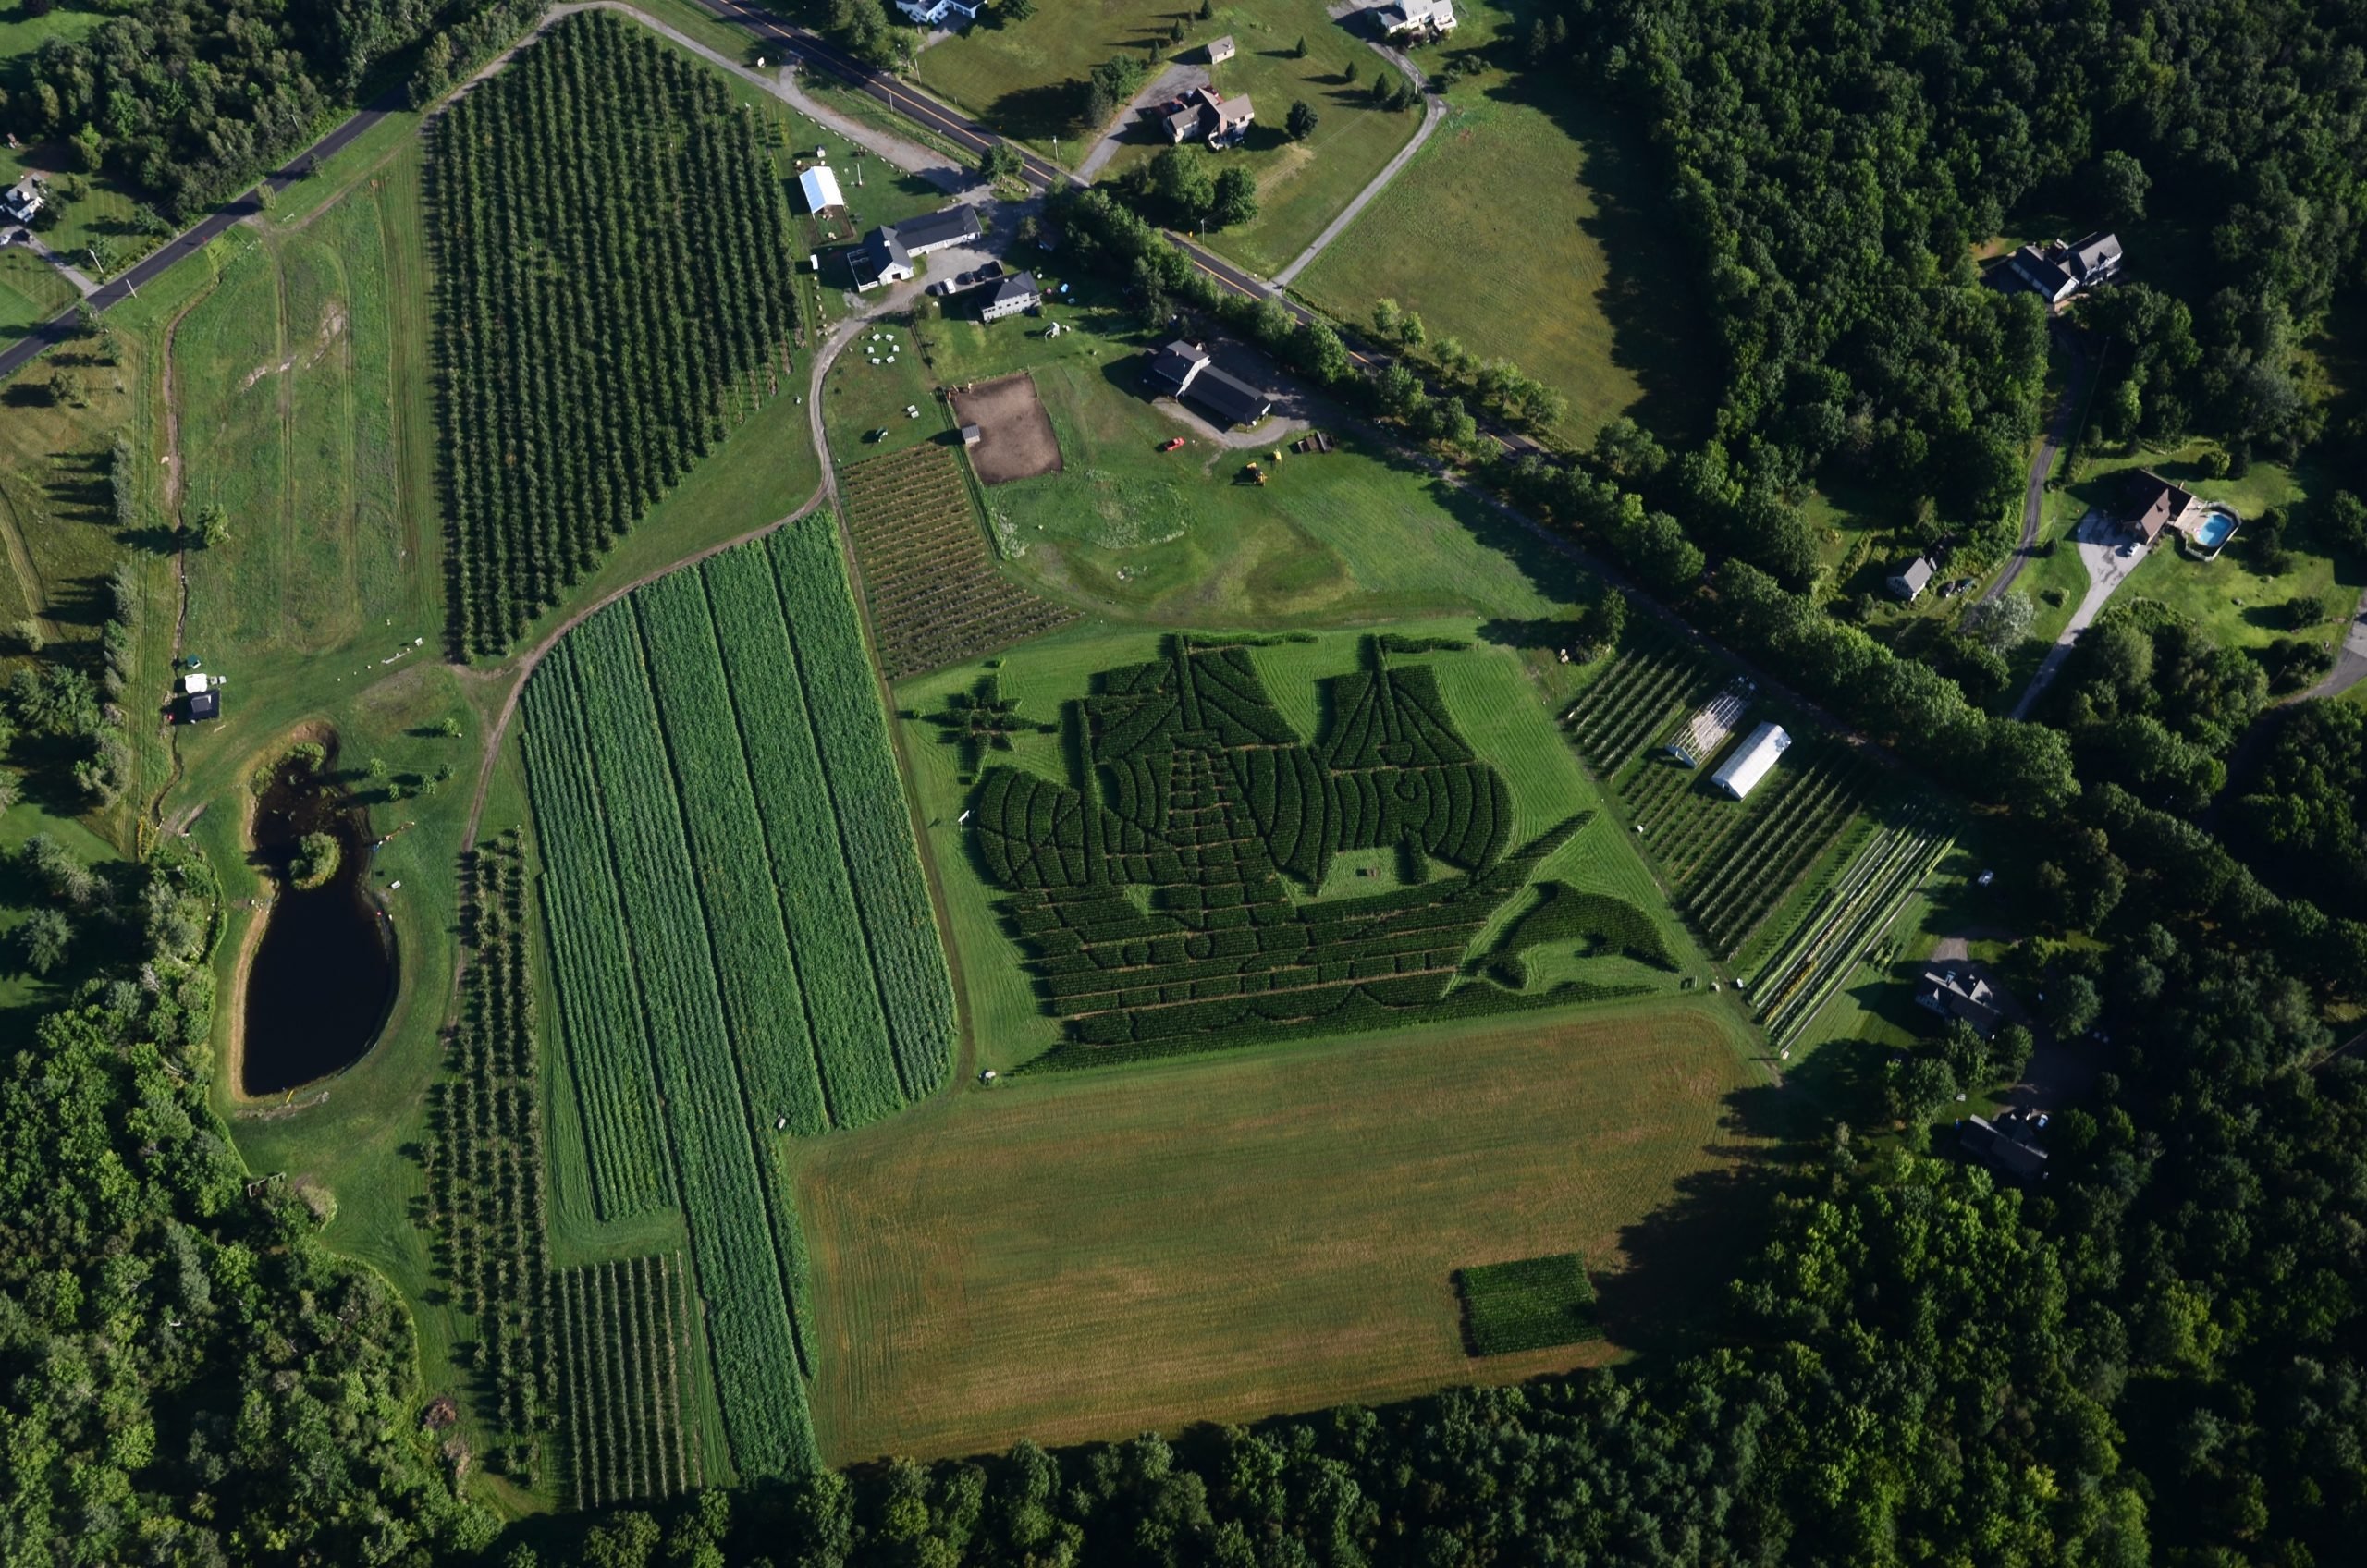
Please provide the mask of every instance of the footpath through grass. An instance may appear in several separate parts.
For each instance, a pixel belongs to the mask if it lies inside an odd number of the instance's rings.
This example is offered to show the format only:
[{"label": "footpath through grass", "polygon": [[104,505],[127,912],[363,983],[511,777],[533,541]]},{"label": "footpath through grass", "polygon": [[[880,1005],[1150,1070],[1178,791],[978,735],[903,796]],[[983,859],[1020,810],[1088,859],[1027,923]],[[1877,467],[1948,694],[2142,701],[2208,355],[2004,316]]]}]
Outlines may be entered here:
[{"label": "footpath through grass", "polygon": [[[1712,1209],[1719,1181],[1753,1145],[1733,1123],[1754,1077],[1735,1015],[1706,997],[1478,1033],[1426,1032],[1227,1054],[1114,1072],[1030,1078],[964,1091],[861,1134],[814,1145],[798,1178],[815,1257],[821,1343],[814,1408],[826,1460],[841,1464],[891,1452],[926,1457],[999,1449],[1023,1434],[1048,1444],[1406,1396],[1476,1378],[1503,1382],[1600,1360],[1650,1334],[1668,1302],[1638,1287],[1676,1279],[1693,1245],[1661,1220],[1683,1181]],[[1614,1273],[1646,1256],[1653,1266],[1605,1298],[1611,1344],[1521,1352],[1474,1364],[1466,1354],[1453,1275],[1466,1267],[1569,1250]]]}]

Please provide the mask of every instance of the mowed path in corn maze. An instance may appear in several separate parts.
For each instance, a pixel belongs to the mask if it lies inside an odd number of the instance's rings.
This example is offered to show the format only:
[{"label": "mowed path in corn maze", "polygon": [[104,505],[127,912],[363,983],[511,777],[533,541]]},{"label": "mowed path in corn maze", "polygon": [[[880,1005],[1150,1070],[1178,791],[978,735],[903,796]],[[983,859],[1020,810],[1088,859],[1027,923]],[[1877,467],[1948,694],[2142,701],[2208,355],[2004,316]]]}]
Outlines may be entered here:
[{"label": "mowed path in corn maze", "polygon": [[1403,1396],[1471,1379],[1507,1381],[1609,1355],[1606,1347],[1555,1348],[1473,1361],[1465,1352],[1453,1271],[1465,1267],[1577,1249],[1596,1270],[1615,1271],[1685,1178],[1715,1182],[1756,1147],[1733,1126],[1735,1095],[1753,1074],[1730,1011],[1688,998],[1453,1032],[1443,1028],[1208,1055],[1102,1072],[1029,1075],[938,1100],[853,1137],[806,1145],[796,1184],[815,1267],[815,1419],[826,1461],[975,1452],[1025,1434],[1050,1443]]}]

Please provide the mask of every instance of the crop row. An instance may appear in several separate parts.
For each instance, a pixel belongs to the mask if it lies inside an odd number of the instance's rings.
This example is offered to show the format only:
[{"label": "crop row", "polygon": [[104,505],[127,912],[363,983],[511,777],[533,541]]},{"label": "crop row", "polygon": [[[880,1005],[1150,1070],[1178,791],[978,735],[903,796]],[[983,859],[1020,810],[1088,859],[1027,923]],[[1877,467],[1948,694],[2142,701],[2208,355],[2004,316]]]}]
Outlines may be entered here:
[{"label": "crop row", "polygon": [[1582,755],[1602,774],[1614,773],[1635,753],[1653,739],[1683,704],[1698,693],[1709,679],[1699,663],[1688,653],[1668,646],[1650,644],[1628,649],[1586,690],[1564,717],[1571,739]]},{"label": "crop row", "polygon": [[[735,1464],[750,1474],[779,1474],[811,1465],[814,1450],[790,1307],[790,1271],[779,1231],[795,1222],[773,1187],[763,1110],[751,1103],[718,982],[717,959],[657,711],[646,680],[633,609],[619,605],[591,618],[553,650],[530,684],[529,731],[556,704],[583,697],[584,750],[570,755],[543,753],[539,771],[588,769],[587,792],[606,825],[607,852],[547,864],[547,900],[561,906],[604,876],[614,876],[638,983],[639,1010],[611,1020],[616,1049],[649,1061],[689,1228],[693,1260],[707,1306],[708,1339]],[[536,782],[537,751],[529,748],[529,769],[538,811],[549,780]]]},{"label": "crop row", "polygon": [[557,1298],[568,1369],[570,1468],[576,1507],[595,1508],[623,1501],[668,1497],[699,1485],[702,1467],[684,1428],[681,1386],[685,1363],[693,1352],[685,1276],[679,1256],[637,1257],[566,1270],[558,1277]]},{"label": "crop row", "polygon": [[547,1230],[532,983],[528,971],[523,866],[514,839],[478,849],[464,859],[462,918],[467,954],[458,1025],[452,1034],[448,1072],[430,1090],[432,1136],[426,1158],[427,1213],[436,1265],[476,1325],[470,1361],[483,1380],[483,1418],[509,1436],[493,1455],[495,1464],[531,1485],[539,1467],[539,1434],[555,1427],[558,1378],[549,1317]]},{"label": "crop row", "polygon": [[1805,1030],[1954,843],[1919,817],[1883,830],[1859,851],[1760,975],[1755,987],[1770,1038],[1780,1048],[1787,1047]]},{"label": "crop row", "polygon": [[618,19],[595,11],[563,20],[509,68],[457,101],[432,129],[429,169],[447,492],[455,546],[449,555],[454,627],[472,652],[497,652],[585,570],[723,432],[728,403],[771,379],[796,317],[779,191],[749,116],[733,109],[717,78]]},{"label": "crop row", "polygon": [[1731,957],[1782,899],[1846,830],[1859,808],[1858,779],[1862,764],[1824,767],[1815,788],[1796,791],[1744,840],[1732,840],[1724,857],[1704,868],[1687,894],[1688,913],[1722,957]]},{"label": "crop row", "polygon": [[841,477],[841,502],[858,557],[869,620],[883,668],[891,680],[963,661],[1067,624],[1076,614],[1011,582],[998,570],[960,471],[961,459],[947,447],[926,444],[847,468]]}]

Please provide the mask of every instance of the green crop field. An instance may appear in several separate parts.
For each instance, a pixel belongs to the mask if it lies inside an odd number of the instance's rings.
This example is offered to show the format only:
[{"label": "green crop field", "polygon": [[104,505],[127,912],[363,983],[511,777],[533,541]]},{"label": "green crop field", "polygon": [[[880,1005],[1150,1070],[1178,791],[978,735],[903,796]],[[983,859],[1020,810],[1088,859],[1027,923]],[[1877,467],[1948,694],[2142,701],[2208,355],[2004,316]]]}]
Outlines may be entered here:
[{"label": "green crop field", "polygon": [[1315,305],[1349,323],[1366,323],[1375,300],[1389,297],[1422,317],[1432,342],[1450,336],[1480,358],[1504,358],[1567,396],[1571,410],[1557,435],[1585,440],[1604,422],[1627,413],[1662,431],[1688,429],[1706,406],[1712,361],[1687,333],[1684,265],[1662,228],[1666,202],[1643,149],[1618,127],[1614,114],[1575,90],[1551,91],[1533,73],[1516,80],[1486,71],[1450,91],[1451,116],[1386,190],[1297,278],[1293,288]]},{"label": "green crop field", "polygon": [[1586,1341],[1600,1334],[1593,1321],[1596,1295],[1580,1254],[1566,1253],[1467,1268],[1459,1271],[1457,1280],[1464,1305],[1466,1332],[1473,1355],[1495,1355]]},{"label": "green crop field", "polygon": [[[945,1098],[855,1137],[814,1144],[801,1163],[797,1188],[814,1246],[820,1367],[813,1395],[825,1458],[972,1453],[1027,1434],[1047,1444],[1407,1395],[1475,1378],[1506,1381],[1605,1357],[1609,1347],[1525,1352],[1474,1365],[1465,1354],[1453,1272],[1476,1262],[1576,1250],[1613,1275],[1681,1180],[1708,1184],[1750,1145],[1727,1127],[1732,1095],[1753,1078],[1735,1016],[1706,997],[1453,1035],[1429,1030],[1343,1045],[1266,1048],[1103,1074],[1035,1076]],[[1635,1302],[1604,1320],[1614,1343],[1649,1334],[1657,1305]]]},{"label": "green crop field", "polygon": [[571,631],[529,681],[525,706],[527,774],[544,841],[543,913],[590,1182],[603,1219],[629,1218],[681,1193],[735,1467],[777,1474],[811,1454],[799,1370],[811,1365],[798,1330],[805,1271],[795,1211],[777,1184],[770,1149],[783,1136],[871,1121],[937,1088],[950,1065],[951,998],[833,529],[815,519],[654,582]]}]

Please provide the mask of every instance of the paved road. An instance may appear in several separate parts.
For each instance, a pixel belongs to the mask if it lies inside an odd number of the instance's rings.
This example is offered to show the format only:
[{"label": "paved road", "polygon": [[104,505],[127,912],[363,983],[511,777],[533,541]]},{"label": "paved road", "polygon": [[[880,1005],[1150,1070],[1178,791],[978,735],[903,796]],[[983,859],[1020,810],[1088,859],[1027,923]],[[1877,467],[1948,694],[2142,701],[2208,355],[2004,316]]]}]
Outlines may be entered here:
[{"label": "paved road", "polygon": [[2071,346],[2071,366],[2062,396],[2030,469],[2026,488],[2023,525],[2019,545],[2004,570],[1976,601],[1983,604],[1996,599],[2008,590],[2032,557],[2042,522],[2047,478],[2062,447],[2069,442],[2077,427],[2079,417],[2100,369],[2100,361],[2079,350],[2076,339],[2066,334],[2063,340]]},{"label": "paved road", "polygon": [[1148,105],[1183,98],[1196,89],[1209,85],[1209,68],[1204,64],[1176,63],[1160,71],[1122,107],[1076,171],[1081,180],[1094,179],[1122,145],[1125,133],[1139,124],[1144,111]]},{"label": "paved road", "polygon": [[[304,177],[312,163],[337,153],[407,103],[406,90],[395,87],[381,94],[249,191],[219,209],[89,296],[82,303],[100,312],[110,309],[193,255],[235,225],[263,210],[263,192],[281,193]],[[0,353],[0,380],[13,374],[48,349],[75,336],[80,305],[61,312]]]},{"label": "paved road", "polygon": [[2142,549],[2122,554],[2122,530],[2092,509],[2082,519],[2072,538],[2086,568],[2091,586],[2054,645],[2047,653],[2009,717],[2023,720],[2060,670],[2080,634],[2094,619],[2124,579],[2146,557]]},{"label": "paved road", "polygon": [[2327,676],[2295,700],[2324,700],[2336,696],[2367,680],[2367,593],[2362,594],[2334,667]]}]

